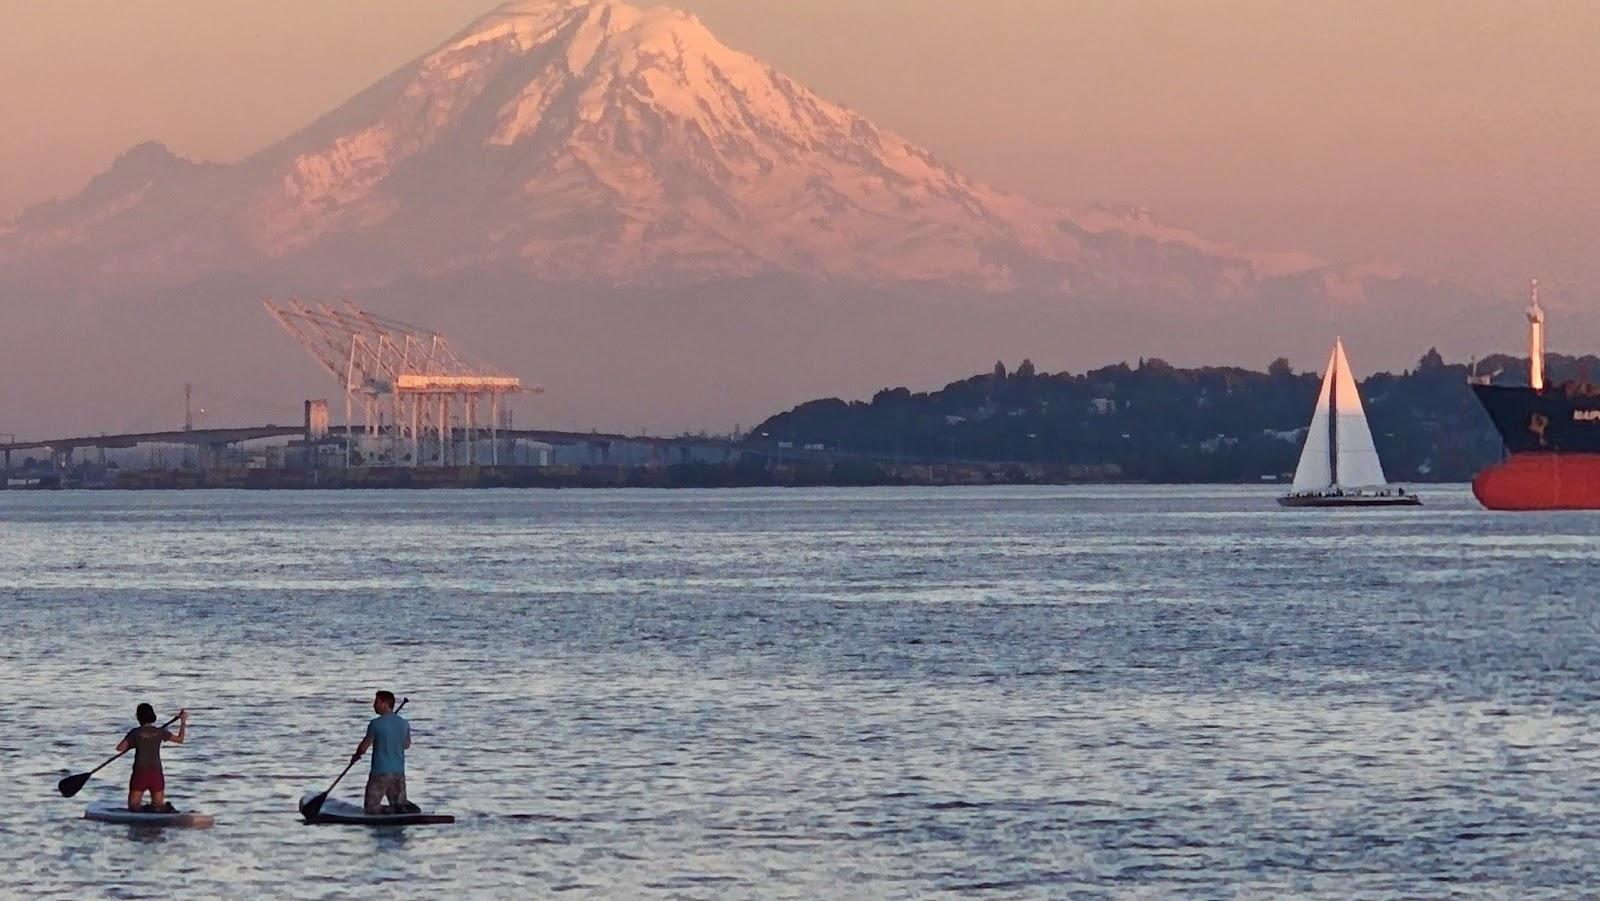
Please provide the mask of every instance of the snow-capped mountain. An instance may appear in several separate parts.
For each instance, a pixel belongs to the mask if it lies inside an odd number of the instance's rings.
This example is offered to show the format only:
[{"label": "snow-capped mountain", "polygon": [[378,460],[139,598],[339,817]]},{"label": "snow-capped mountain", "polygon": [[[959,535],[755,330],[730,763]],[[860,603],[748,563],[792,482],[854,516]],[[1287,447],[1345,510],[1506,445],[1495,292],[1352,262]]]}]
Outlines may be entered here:
[{"label": "snow-capped mountain", "polygon": [[[262,295],[349,296],[378,311],[442,328],[548,389],[539,418],[556,426],[657,429],[750,422],[822,393],[859,395],[889,384],[935,384],[1026,356],[1054,369],[1156,354],[1178,361],[1265,361],[1282,352],[1313,366],[1336,330],[1372,357],[1407,360],[1433,340],[1425,326],[1440,308],[1462,310],[1461,293],[1376,266],[1329,265],[1303,254],[1258,252],[1207,239],[1134,208],[1052,209],[973,181],[917,146],[719,42],[692,15],[609,0],[525,0],[503,6],[296,133],[236,163],[193,163],[152,142],[129,150],[74,197],[38,205],[0,227],[0,299],[54,315],[13,317],[0,398],[31,410],[35,396],[70,396],[74,428],[107,428],[134,399],[119,395],[204,375],[243,394],[327,391],[313,371],[290,368],[295,358],[255,303]],[[91,368],[60,368],[65,348]],[[105,371],[119,372],[118,392],[105,391]]]},{"label": "snow-capped mountain", "polygon": [[79,277],[176,281],[306,257],[309,265],[344,267],[353,286],[404,265],[429,273],[508,261],[539,279],[627,285],[662,278],[721,279],[777,273],[872,284],[935,283],[987,290],[1130,291],[1210,298],[1251,294],[1263,281],[1322,267],[1308,256],[1249,253],[1156,222],[1143,212],[1100,209],[1073,217],[974,182],[910,142],[717,41],[696,17],[666,8],[641,9],[613,0],[531,0],[505,5],[300,132],[235,165],[198,165],[181,160],[159,145],[135,147],[77,197],[32,209],[0,234],[0,266],[33,264]]}]

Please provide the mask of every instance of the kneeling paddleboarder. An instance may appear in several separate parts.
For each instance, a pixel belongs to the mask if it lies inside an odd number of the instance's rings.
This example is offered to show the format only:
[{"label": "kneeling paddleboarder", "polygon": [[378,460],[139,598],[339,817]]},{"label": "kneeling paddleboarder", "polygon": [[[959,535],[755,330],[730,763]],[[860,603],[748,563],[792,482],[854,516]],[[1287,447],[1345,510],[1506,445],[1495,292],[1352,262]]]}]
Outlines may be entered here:
[{"label": "kneeling paddleboarder", "polygon": [[[405,775],[405,750],[411,746],[410,724],[395,711],[395,694],[386,690],[376,692],[372,708],[379,715],[368,723],[366,734],[351,757],[352,765],[370,749],[373,753],[370,773],[366,784],[363,807],[365,813],[369,815],[384,813],[413,813],[419,810],[407,802]],[[386,799],[389,803],[386,810],[382,804]]]},{"label": "kneeling paddleboarder", "polygon": [[188,718],[186,709],[179,712],[179,727],[176,734],[155,724],[157,717],[150,703],[140,703],[135,710],[139,726],[129,731],[117,746],[118,755],[132,749],[135,753],[128,794],[128,810],[136,812],[143,810],[142,799],[147,791],[150,795],[149,811],[171,813],[175,810],[166,800],[164,774],[159,749],[164,742],[185,743]]}]

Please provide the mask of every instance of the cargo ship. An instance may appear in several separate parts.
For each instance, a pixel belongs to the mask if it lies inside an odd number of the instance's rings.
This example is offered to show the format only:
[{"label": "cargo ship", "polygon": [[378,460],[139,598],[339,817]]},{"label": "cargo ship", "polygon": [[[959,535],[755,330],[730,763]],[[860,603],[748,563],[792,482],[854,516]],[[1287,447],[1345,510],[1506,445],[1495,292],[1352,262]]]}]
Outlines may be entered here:
[{"label": "cargo ship", "polygon": [[1484,507],[1494,510],[1567,510],[1600,509],[1600,387],[1583,380],[1551,385],[1545,380],[1544,315],[1538,299],[1538,284],[1534,280],[1527,315],[1529,326],[1529,369],[1527,386],[1492,385],[1487,378],[1471,377],[1471,388],[1500,434],[1507,456],[1503,461],[1479,473],[1472,482],[1474,495]]}]

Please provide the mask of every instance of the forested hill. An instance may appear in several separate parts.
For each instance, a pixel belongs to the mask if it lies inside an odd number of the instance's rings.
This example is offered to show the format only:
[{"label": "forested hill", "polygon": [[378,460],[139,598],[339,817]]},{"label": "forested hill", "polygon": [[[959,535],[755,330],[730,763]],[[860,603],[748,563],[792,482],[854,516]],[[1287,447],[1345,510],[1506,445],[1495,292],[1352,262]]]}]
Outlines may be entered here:
[{"label": "forested hill", "polygon": [[[886,388],[867,402],[831,398],[809,402],[762,422],[745,439],[753,446],[782,446],[915,459],[1116,465],[1128,479],[1156,481],[1252,481],[1289,476],[1295,467],[1320,383],[1319,374],[1293,371],[1287,361],[1279,358],[1264,372],[1228,367],[1180,369],[1154,358],[1078,374],[1037,372],[1028,360],[1009,373],[1004,365],[930,393]],[[1384,468],[1392,481],[1461,481],[1500,458],[1501,442],[1467,386],[1468,365],[1448,364],[1432,349],[1410,371],[1374,374],[1361,383],[1361,392]],[[1556,382],[1600,372],[1600,359],[1550,356],[1549,369]],[[1479,362],[1477,371],[1505,382],[1525,381],[1526,361],[1498,355]]]}]

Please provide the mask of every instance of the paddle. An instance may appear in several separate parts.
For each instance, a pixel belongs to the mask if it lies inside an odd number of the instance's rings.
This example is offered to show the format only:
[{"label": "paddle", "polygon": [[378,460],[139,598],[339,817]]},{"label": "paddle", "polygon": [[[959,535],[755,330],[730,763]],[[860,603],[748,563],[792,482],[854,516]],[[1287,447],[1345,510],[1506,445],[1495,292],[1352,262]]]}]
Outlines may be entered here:
[{"label": "paddle", "polygon": [[[87,772],[69,776],[62,779],[58,782],[58,789],[63,797],[71,797],[77,794],[92,776],[97,772],[118,759],[132,749],[131,747],[114,755],[92,770]],[[165,729],[180,719],[182,715],[182,710],[180,714],[167,721],[161,728]]]},{"label": "paddle", "polygon": [[[357,762],[357,758],[353,757],[349,763],[334,781],[328,790],[312,798],[300,808],[303,817],[308,823],[316,819],[319,814],[329,795],[344,777]],[[393,712],[398,713],[408,702],[409,698],[403,698]]]}]

